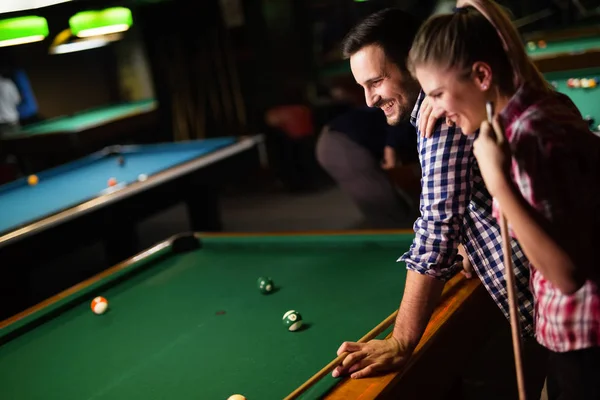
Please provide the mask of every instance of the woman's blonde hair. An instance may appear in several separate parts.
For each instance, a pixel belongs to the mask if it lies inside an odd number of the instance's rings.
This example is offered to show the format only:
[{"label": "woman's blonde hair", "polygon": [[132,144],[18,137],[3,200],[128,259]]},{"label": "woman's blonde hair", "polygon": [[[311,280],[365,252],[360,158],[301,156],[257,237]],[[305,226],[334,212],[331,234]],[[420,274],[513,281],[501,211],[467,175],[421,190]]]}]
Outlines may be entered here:
[{"label": "woman's blonde hair", "polygon": [[456,3],[459,8],[452,14],[437,15],[430,18],[419,29],[409,53],[408,66],[414,76],[416,66],[431,64],[444,69],[458,69],[465,78],[470,76],[473,63],[479,61],[488,63],[493,70],[494,81],[504,93],[509,94],[526,82],[542,90],[550,90],[550,86],[527,55],[518,32],[505,11],[497,4],[490,0],[460,0]]}]

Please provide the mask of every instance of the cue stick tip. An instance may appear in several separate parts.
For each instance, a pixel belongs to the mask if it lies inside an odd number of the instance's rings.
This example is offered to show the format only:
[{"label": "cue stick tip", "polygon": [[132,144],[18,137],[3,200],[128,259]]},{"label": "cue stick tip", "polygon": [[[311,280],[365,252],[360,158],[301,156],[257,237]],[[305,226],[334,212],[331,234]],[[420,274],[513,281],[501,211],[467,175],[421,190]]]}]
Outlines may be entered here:
[{"label": "cue stick tip", "polygon": [[492,101],[487,101],[486,104],[486,109],[488,122],[491,124],[493,121],[494,110]]}]

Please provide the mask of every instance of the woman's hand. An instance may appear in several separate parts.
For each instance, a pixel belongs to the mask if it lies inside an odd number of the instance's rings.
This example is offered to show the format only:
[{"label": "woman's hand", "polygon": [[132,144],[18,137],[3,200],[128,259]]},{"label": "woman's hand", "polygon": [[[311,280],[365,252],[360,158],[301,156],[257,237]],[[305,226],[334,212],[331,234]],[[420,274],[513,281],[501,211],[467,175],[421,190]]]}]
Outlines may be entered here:
[{"label": "woman's hand", "polygon": [[[420,113],[418,123],[418,127],[422,137],[430,138],[433,134],[435,126],[437,122],[440,118],[444,117],[445,111],[442,110],[433,106],[432,102],[429,96],[426,96],[422,102],[420,109]],[[447,119],[446,120],[447,125],[452,126],[453,122]]]},{"label": "woman's hand", "polygon": [[511,156],[510,148],[505,138],[503,129],[499,120],[495,118],[492,126],[485,120],[481,125],[478,138],[474,142],[473,151],[478,163],[483,178],[487,188],[492,196],[496,196],[500,191],[505,189],[509,181]]},{"label": "woman's hand", "polygon": [[468,279],[469,279],[473,277],[474,269],[470,261],[466,252],[466,250],[462,244],[458,246],[458,254],[462,256],[463,260],[462,259],[462,264],[463,270],[460,272]]}]

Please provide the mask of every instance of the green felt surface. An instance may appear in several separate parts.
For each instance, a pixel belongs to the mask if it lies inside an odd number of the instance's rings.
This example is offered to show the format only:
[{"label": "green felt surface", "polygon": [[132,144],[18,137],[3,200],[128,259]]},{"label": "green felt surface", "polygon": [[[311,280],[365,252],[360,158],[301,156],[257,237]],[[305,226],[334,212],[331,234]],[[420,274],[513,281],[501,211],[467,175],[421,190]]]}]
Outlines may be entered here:
[{"label": "green felt surface", "polygon": [[[169,246],[152,257],[135,262],[129,271],[120,271],[121,280],[111,276],[14,326],[18,328],[33,322],[68,302],[73,305],[42,324],[6,341],[13,328],[5,328],[0,337],[5,342],[0,348],[0,399],[225,399],[233,393],[242,393],[250,400],[282,399],[335,357],[337,348],[345,340],[357,340],[397,309],[404,289],[405,265],[395,261],[411,244],[412,234],[360,235],[307,235],[204,238],[200,249],[174,255]],[[306,329],[289,333],[282,325],[282,315],[293,308],[304,316]],[[109,300],[109,311],[100,317],[90,312],[89,303],[99,293]],[[337,383],[332,377],[326,377],[301,398],[317,398]],[[261,295],[256,285],[257,278],[264,275],[272,277],[278,290],[269,295]]]},{"label": "green felt surface", "polygon": [[600,84],[600,67],[594,68],[570,71],[563,71],[544,74],[545,78],[556,85],[557,90],[569,96],[578,108],[584,118],[590,115],[594,120],[592,130],[599,131],[600,119],[600,85],[593,88],[569,88],[567,84],[568,78],[589,78],[596,77]]},{"label": "green felt surface", "polygon": [[594,49],[600,49],[600,37],[584,37],[570,40],[550,41],[546,41],[546,47],[544,48],[539,47],[537,42],[534,42],[536,46],[532,51],[528,46],[526,43],[526,50],[529,56],[535,59],[537,57],[542,57],[565,53],[570,54],[579,54]]},{"label": "green felt surface", "polygon": [[156,106],[155,100],[151,99],[134,102],[125,103],[96,108],[84,111],[71,115],[62,116],[33,124],[24,127],[15,135],[35,135],[52,133],[57,132],[77,132],[91,128],[95,126],[108,123],[112,121],[142,112],[146,112],[155,108]]}]

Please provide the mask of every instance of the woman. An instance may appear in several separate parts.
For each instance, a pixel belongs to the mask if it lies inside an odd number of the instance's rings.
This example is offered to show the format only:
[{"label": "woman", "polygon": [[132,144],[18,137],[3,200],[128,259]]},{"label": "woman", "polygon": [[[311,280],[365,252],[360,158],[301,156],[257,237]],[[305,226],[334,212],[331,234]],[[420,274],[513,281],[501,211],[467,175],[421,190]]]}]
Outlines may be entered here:
[{"label": "woman", "polygon": [[[548,399],[600,399],[600,298],[597,263],[594,259],[594,243],[595,229],[600,219],[600,139],[593,135],[577,109],[568,97],[553,90],[526,55],[517,31],[506,14],[496,3],[488,0],[461,1],[454,14],[434,16],[423,25],[416,37],[409,55],[409,66],[436,109],[468,135],[479,134],[474,146],[474,153],[487,187],[494,198],[494,211],[497,218],[502,211],[509,223],[511,234],[518,239],[530,261],[531,283],[535,299],[537,340],[551,352],[548,375]],[[486,121],[486,102],[492,102],[497,112],[492,125]]]}]

